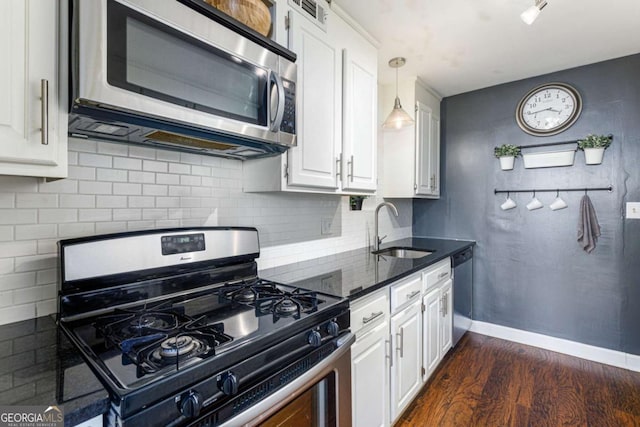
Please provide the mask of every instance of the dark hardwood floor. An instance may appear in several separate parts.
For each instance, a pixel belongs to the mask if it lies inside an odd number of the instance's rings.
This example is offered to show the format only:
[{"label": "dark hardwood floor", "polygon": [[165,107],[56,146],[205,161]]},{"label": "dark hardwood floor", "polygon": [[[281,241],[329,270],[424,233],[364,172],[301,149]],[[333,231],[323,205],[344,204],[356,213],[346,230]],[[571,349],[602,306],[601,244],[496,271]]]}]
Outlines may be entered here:
[{"label": "dark hardwood floor", "polygon": [[592,426],[596,427],[619,426],[640,426],[640,373],[613,367],[537,348],[472,333],[467,333],[429,380],[416,399],[400,418],[394,427],[423,426],[433,427],[460,426]]}]

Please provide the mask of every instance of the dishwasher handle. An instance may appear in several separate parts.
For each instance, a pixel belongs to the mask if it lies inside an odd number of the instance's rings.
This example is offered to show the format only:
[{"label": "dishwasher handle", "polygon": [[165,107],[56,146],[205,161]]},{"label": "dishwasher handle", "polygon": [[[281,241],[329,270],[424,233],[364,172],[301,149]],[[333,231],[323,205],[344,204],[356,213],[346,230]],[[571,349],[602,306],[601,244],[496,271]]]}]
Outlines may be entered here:
[{"label": "dishwasher handle", "polygon": [[473,255],[473,251],[472,248],[467,248],[467,249],[454,255],[453,255],[452,259],[454,268],[472,259]]}]

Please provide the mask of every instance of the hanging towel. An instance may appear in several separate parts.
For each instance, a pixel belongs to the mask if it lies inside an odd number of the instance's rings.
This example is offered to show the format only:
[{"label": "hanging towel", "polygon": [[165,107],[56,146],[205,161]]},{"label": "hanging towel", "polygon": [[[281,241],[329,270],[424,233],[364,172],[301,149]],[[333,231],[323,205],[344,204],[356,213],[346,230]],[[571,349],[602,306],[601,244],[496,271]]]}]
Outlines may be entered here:
[{"label": "hanging towel", "polygon": [[580,205],[580,216],[578,226],[578,241],[580,245],[587,253],[591,253],[596,247],[597,238],[601,235],[600,228],[595,210],[588,195],[585,194],[582,199]]}]

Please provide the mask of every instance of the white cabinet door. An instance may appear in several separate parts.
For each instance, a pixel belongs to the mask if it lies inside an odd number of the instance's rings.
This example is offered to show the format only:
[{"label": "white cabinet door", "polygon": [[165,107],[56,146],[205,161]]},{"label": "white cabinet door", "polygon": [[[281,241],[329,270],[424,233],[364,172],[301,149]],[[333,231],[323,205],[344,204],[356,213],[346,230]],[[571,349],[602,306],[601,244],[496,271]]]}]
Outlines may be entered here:
[{"label": "white cabinet door", "polygon": [[[343,50],[343,142],[342,147],[343,169],[341,174],[343,190],[352,190],[375,191],[377,184],[377,143],[376,132],[377,108],[377,72],[376,51],[370,46],[357,46]],[[352,29],[352,37],[360,36]]]},{"label": "white cabinet door", "polygon": [[431,122],[430,129],[429,152],[430,187],[430,195],[436,198],[440,196],[440,119],[431,113],[430,122]]},{"label": "white cabinet door", "polygon": [[391,328],[393,348],[391,376],[391,417],[393,423],[412,400],[419,390],[422,383],[421,378],[422,323],[421,318],[421,301],[418,299],[408,307],[391,317]]},{"label": "white cabinet door", "polygon": [[428,379],[437,367],[441,357],[440,348],[439,337],[441,333],[441,292],[440,288],[436,288],[423,297],[424,312],[423,315],[423,365],[425,369],[423,378],[423,382]]},{"label": "white cabinet door", "polygon": [[58,1],[4,0],[0,4],[0,55],[3,59],[3,65],[0,70],[0,174],[52,177],[65,177],[67,173],[67,160],[66,117],[59,105],[58,82]]},{"label": "white cabinet door", "polygon": [[376,426],[383,427],[389,425],[389,359],[388,354],[389,322],[387,318],[364,336],[359,337],[351,349],[352,365],[351,373],[352,377],[352,411],[354,427],[372,427]]},{"label": "white cabinet door", "polygon": [[416,155],[415,174],[415,191],[417,195],[427,195],[431,193],[431,179],[432,177],[430,159],[430,149],[429,145],[431,133],[431,109],[427,106],[417,101],[416,106],[415,141],[415,151]]},{"label": "white cabinet door", "polygon": [[341,130],[339,104],[341,93],[341,52],[330,42],[331,38],[311,21],[290,10],[289,17],[289,48],[297,54],[298,77],[297,116],[298,123],[297,128],[298,146],[288,149],[288,184],[333,189],[338,187],[336,174],[337,160],[336,145],[339,140]]},{"label": "white cabinet door", "polygon": [[441,293],[442,297],[441,300],[443,305],[442,310],[441,324],[440,326],[441,330],[440,337],[441,337],[440,344],[440,353],[442,358],[452,346],[452,326],[453,315],[452,280],[448,280],[441,286]]}]

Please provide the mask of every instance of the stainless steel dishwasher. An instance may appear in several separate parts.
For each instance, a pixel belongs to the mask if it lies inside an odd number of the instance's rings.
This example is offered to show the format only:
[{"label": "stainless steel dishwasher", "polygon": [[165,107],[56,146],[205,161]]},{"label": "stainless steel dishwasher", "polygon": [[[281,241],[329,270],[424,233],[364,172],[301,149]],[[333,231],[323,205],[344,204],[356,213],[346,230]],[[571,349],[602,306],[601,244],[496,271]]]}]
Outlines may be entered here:
[{"label": "stainless steel dishwasher", "polygon": [[472,301],[473,289],[473,248],[470,247],[452,256],[452,259],[454,272],[453,277],[453,303],[454,307],[453,324],[453,345],[455,346],[460,339],[471,326],[473,307]]}]

